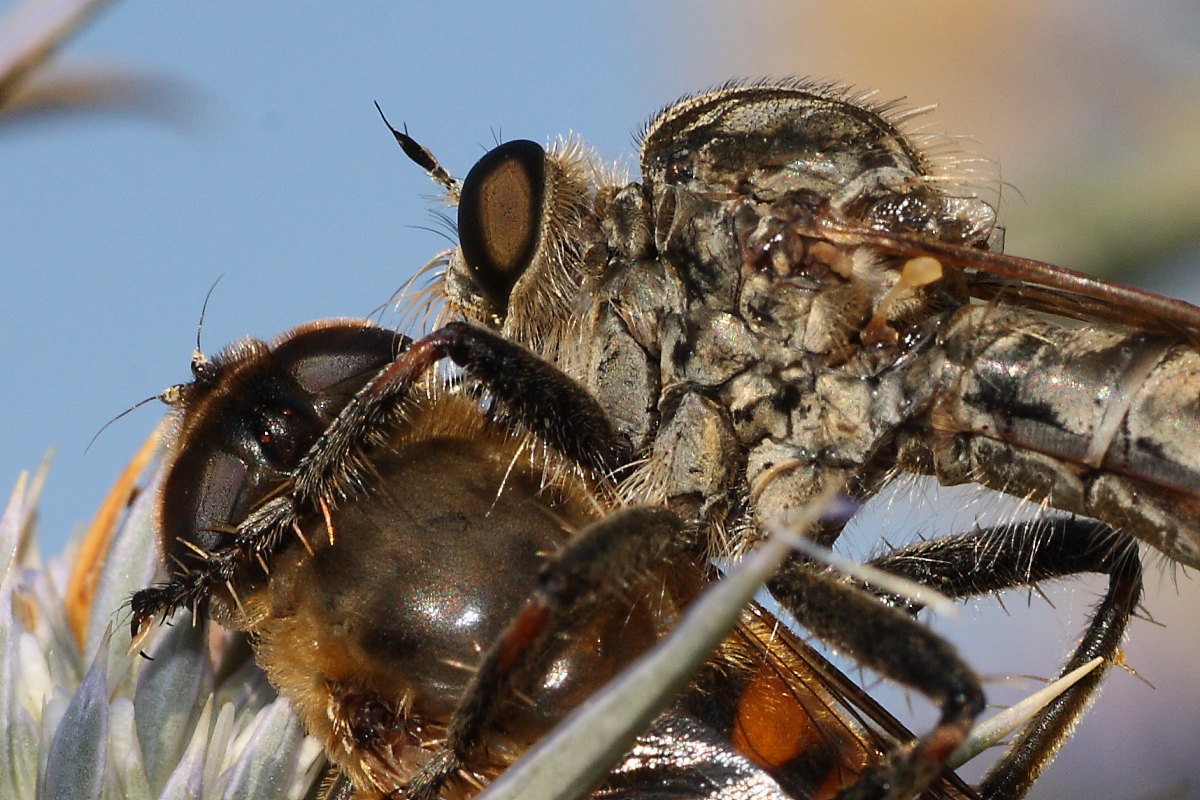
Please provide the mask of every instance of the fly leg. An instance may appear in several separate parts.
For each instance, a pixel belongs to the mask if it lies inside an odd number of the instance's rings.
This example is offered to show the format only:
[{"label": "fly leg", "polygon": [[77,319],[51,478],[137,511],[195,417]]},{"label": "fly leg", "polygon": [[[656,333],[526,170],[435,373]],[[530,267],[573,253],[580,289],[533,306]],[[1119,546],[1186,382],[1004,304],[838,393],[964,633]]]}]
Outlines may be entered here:
[{"label": "fly leg", "polygon": [[328,765],[320,782],[318,792],[318,800],[352,800],[355,790],[353,784],[347,776],[331,765]]},{"label": "fly leg", "polygon": [[921,692],[941,708],[941,717],[932,731],[912,745],[894,752],[883,766],[863,772],[858,782],[839,793],[840,800],[875,798],[910,798],[922,792],[941,772],[946,761],[964,740],[985,704],[980,680],[951,644],[899,608],[892,607],[846,578],[801,558],[793,558],[766,584],[770,592],[801,624],[819,638],[885,676]]},{"label": "fly leg", "polygon": [[1063,667],[1060,676],[1100,656],[1105,663],[1047,705],[1027,726],[985,778],[979,790],[982,798],[1021,798],[1058,751],[1103,679],[1104,671],[1114,662],[1130,617],[1142,593],[1142,571],[1135,540],[1100,523],[1076,518],[1058,518],[993,527],[967,534],[931,540],[897,550],[871,562],[873,566],[907,577],[954,597],[969,597],[1021,586],[1033,586],[1041,581],[1088,572],[1107,574],[1110,582],[1078,646]]},{"label": "fly leg", "polygon": [[[374,382],[380,393],[397,390],[406,391],[414,377],[442,358],[448,358],[481,383],[511,416],[544,441],[583,467],[609,476],[633,458],[631,447],[615,430],[605,411],[585,388],[533,353],[485,329],[464,322],[452,322],[418,341]],[[389,373],[394,373],[396,385]]]}]

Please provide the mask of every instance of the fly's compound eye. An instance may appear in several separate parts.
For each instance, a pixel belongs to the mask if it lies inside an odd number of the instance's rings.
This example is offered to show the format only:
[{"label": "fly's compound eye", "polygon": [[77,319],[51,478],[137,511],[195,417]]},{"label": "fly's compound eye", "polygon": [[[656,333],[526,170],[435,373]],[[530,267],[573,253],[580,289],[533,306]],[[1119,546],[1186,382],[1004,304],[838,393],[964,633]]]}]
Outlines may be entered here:
[{"label": "fly's compound eye", "polygon": [[298,459],[301,447],[307,444],[306,437],[308,420],[298,416],[295,409],[289,405],[281,404],[276,408],[269,409],[263,412],[258,423],[257,444],[266,462],[275,465],[289,465]]},{"label": "fly's compound eye", "polygon": [[463,257],[479,290],[501,316],[506,312],[510,293],[517,281],[533,260],[539,242],[545,203],[546,154],[541,146],[529,140],[517,140],[502,144],[489,152],[471,169],[463,183],[458,211],[458,226]]}]

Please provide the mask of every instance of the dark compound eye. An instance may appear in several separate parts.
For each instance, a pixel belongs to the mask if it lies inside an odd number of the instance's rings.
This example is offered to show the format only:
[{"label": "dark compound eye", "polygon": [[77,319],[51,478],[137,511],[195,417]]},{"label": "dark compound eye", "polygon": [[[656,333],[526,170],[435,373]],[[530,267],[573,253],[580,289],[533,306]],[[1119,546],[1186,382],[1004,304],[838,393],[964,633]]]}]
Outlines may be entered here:
[{"label": "dark compound eye", "polygon": [[307,414],[299,414],[291,407],[282,404],[278,407],[261,411],[256,419],[258,447],[267,463],[288,468],[293,467],[300,455],[315,439],[313,421],[321,422],[319,416],[311,408]]},{"label": "dark compound eye", "polygon": [[544,203],[545,152],[540,145],[528,140],[516,140],[499,146],[489,152],[471,169],[463,183],[458,213],[460,243],[464,257],[479,290],[501,315],[506,311],[511,290],[533,259],[538,243]]}]

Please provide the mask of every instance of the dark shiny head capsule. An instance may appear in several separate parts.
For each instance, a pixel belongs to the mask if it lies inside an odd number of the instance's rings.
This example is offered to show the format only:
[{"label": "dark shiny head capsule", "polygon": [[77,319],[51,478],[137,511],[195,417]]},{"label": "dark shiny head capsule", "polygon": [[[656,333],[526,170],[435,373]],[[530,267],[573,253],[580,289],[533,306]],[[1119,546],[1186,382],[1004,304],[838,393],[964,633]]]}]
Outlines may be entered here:
[{"label": "dark shiny head capsule", "polygon": [[184,573],[226,542],[252,508],[286,480],[303,454],[309,450],[354,394],[407,344],[407,338],[361,321],[340,320],[311,323],[290,331],[271,343],[246,338],[228,347],[210,361],[199,357],[193,361],[194,381],[170,389],[163,397],[176,409],[177,427],[159,503],[160,538],[172,578]]}]

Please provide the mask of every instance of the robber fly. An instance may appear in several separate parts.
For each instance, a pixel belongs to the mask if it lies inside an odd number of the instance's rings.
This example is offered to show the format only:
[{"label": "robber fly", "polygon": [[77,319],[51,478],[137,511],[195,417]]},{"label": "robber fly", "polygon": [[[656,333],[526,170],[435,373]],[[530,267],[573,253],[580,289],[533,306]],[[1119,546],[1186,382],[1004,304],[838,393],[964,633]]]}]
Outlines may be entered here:
[{"label": "robber fly", "polygon": [[[727,87],[670,105],[649,124],[641,138],[642,183],[623,184],[605,173],[578,142],[563,142],[548,152],[529,140],[505,143],[483,156],[460,186],[425,149],[400,132],[397,137],[458,205],[459,246],[430,263],[435,283],[412,299],[492,327],[579,378],[599,399],[634,450],[647,455],[638,486],[669,503],[694,494],[700,515],[718,516],[729,503],[733,466],[705,463],[711,443],[691,435],[703,423],[739,452],[759,529],[776,521],[834,475],[849,477],[867,495],[898,470],[931,473],[947,484],[973,482],[1112,523],[1186,566],[1200,566],[1200,535],[1194,523],[1200,484],[1200,451],[1189,435],[1198,414],[1200,308],[992,250],[1001,237],[994,211],[960,175],[925,154],[935,145],[902,130],[906,114],[827,85],[796,84]],[[674,473],[695,472],[691,487]]]},{"label": "robber fly", "polygon": [[[189,603],[251,638],[259,663],[327,753],[337,771],[327,797],[471,797],[556,722],[665,634],[714,573],[704,538],[665,508],[622,504],[610,475],[630,457],[589,393],[554,367],[484,330],[456,323],[416,342],[363,321],[335,320],[305,325],[270,343],[244,339],[212,359],[193,357],[193,381],[164,392],[176,421],[159,499],[159,534],[170,580],[137,593],[132,602],[135,638],[156,615]],[[914,737],[863,692],[756,605],[592,792],[592,797],[825,798],[843,791],[868,796],[911,796],[910,783],[930,784],[928,796],[970,798],[976,794],[952,773],[915,777],[901,754]],[[440,381],[430,370],[444,356],[457,361],[492,394],[489,404],[467,386]],[[939,668],[967,671],[950,649],[928,634]],[[897,782],[901,792],[867,790]]]},{"label": "robber fly", "polygon": [[[963,597],[1082,571],[1105,572],[1110,586],[1065,670],[1098,653],[1112,661],[1142,589],[1133,537],[1185,566],[1200,566],[1200,476],[1199,309],[1189,305],[1000,252],[995,213],[962,170],[930,155],[939,144],[904,130],[908,114],[834,86],[797,83],[728,86],[677,102],[653,119],[641,137],[641,182],[627,183],[607,173],[576,140],[545,149],[530,141],[505,142],[485,155],[460,184],[422,145],[393,128],[397,140],[458,205],[459,245],[430,264],[433,283],[409,302],[437,312],[439,322],[462,317],[497,332],[577,379],[596,399],[633,457],[619,489],[628,501],[668,507],[691,525],[713,532],[713,554],[735,558],[831,484],[844,484],[863,501],[900,473],[931,474],[945,484],[975,483],[1107,524],[1088,538],[1059,537],[1058,528],[1016,527],[984,544],[973,533],[941,539],[886,554],[876,564]],[[769,583],[770,591],[809,629],[876,669],[943,698],[922,676],[902,673],[892,637],[855,634],[828,606],[830,591],[812,587],[813,567],[798,559]],[[1033,723],[981,789],[985,795],[1019,796],[1056,751],[1101,679],[1097,673]],[[833,526],[817,537],[830,544],[840,532]]]}]

